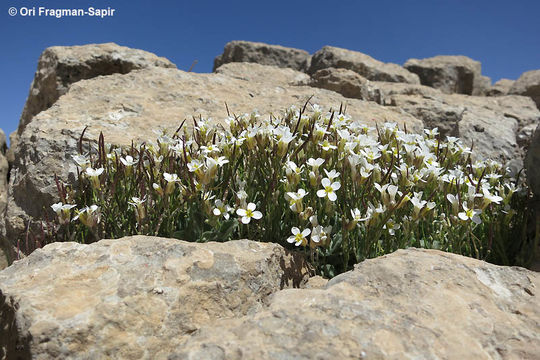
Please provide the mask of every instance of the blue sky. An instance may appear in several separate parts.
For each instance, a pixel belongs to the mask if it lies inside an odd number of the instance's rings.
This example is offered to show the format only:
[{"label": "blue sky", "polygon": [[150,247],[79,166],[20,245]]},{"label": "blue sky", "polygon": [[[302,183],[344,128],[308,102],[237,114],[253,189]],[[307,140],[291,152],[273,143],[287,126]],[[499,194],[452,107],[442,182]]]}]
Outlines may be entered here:
[{"label": "blue sky", "polygon": [[[39,55],[47,47],[57,45],[80,45],[90,43],[115,42],[121,45],[143,49],[168,58],[183,70],[187,70],[194,60],[199,60],[193,72],[211,72],[214,57],[221,53],[225,44],[232,40],[249,40],[300,48],[313,53],[326,44],[363,52],[381,61],[402,64],[409,58],[423,58],[443,54],[465,55],[482,62],[483,73],[494,81],[504,78],[516,79],[522,72],[540,68],[540,0],[491,1],[477,0],[425,0],[317,1],[274,0],[270,1],[204,1],[182,1],[58,0],[31,1],[17,0],[3,0],[0,9],[0,38],[2,46],[0,73],[0,126],[7,135],[16,129],[36,67]],[[9,16],[9,7],[20,7],[44,6],[48,8],[116,8],[115,16],[107,18],[58,18]]]}]

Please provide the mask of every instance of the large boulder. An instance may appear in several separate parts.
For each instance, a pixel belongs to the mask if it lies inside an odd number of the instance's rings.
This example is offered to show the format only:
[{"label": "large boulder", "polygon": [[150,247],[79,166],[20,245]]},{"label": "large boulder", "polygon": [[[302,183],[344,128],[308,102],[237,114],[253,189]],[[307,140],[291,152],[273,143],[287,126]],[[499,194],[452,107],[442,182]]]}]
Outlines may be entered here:
[{"label": "large boulder", "polygon": [[19,125],[19,134],[30,120],[38,113],[51,107],[60,96],[66,93],[70,85],[78,81],[102,75],[108,75],[116,73],[125,74],[131,71],[143,68],[154,67],[176,68],[176,66],[168,60],[146,51],[120,46],[114,43],[107,43],[103,44],[93,44],[81,46],[56,46],[47,48],[40,56],[34,79],[31,85],[30,91],[22,113]]},{"label": "large boulder", "polygon": [[534,70],[523,73],[515,82],[509,90],[509,94],[515,94],[519,95],[528,96],[532,98],[540,110],[540,69],[538,70]]},{"label": "large boulder", "polygon": [[104,241],[88,245],[73,243],[54,243],[36,251],[28,257],[15,263],[0,273],[0,358],[14,359],[77,358],[165,359],[186,338],[205,325],[210,325],[218,319],[239,317],[260,311],[269,300],[270,295],[284,288],[303,285],[307,279],[307,269],[301,259],[290,255],[280,245],[243,240],[224,243],[190,243],[173,239],[139,236]]},{"label": "large boulder", "polygon": [[508,94],[515,81],[514,80],[506,79],[500,79],[500,80],[496,82],[496,83],[489,87],[484,91],[484,95],[487,96],[503,96]]},{"label": "large boulder", "polygon": [[376,101],[376,95],[368,93],[368,86],[369,80],[361,76],[357,73],[351,70],[340,68],[326,68],[317,71],[312,75],[308,84],[314,87],[321,88],[337,92],[346,97],[372,101]]},{"label": "large boulder", "polygon": [[319,70],[329,68],[341,68],[351,70],[357,73],[368,80],[411,83],[412,84],[420,84],[418,76],[408,71],[399,65],[391,63],[384,63],[360,52],[329,46],[325,46],[313,55],[311,61],[311,65],[308,71],[309,74],[314,74]]},{"label": "large boulder", "polygon": [[[209,122],[223,124],[227,115],[225,103],[232,113],[241,114],[257,109],[261,115],[276,114],[292,105],[301,106],[311,97],[311,102],[319,104],[325,109],[338,109],[342,103],[353,118],[368,123],[392,121],[406,126],[413,131],[421,131],[423,122],[411,116],[375,103],[346,98],[332,91],[305,86],[290,85],[291,79],[301,79],[304,75],[293,70],[247,63],[227,64],[228,69],[221,74],[196,74],[169,68],[151,67],[124,74],[114,74],[76,82],[69,89],[51,108],[36,115],[20,135],[14,150],[15,157],[10,177],[7,212],[4,223],[0,224],[1,236],[4,241],[4,246],[14,248],[19,241],[19,249],[25,253],[24,234],[30,220],[41,218],[44,209],[50,211],[50,205],[57,201],[57,192],[54,177],[55,172],[61,179],[74,181],[77,169],[71,157],[77,153],[77,142],[84,128],[90,126],[84,136],[90,141],[97,141],[99,134],[102,130],[106,141],[112,144],[127,146],[133,141],[149,141],[156,136],[151,130],[165,129],[172,133],[185,118],[190,125],[192,116],[214,118]],[[249,79],[241,79],[236,75],[243,72],[260,74],[249,75]],[[38,228],[36,222],[31,221],[29,226]],[[265,81],[250,81],[255,77]]]},{"label": "large boulder", "polygon": [[526,162],[527,177],[528,183],[532,191],[536,196],[540,198],[540,124],[536,129],[532,138],[530,142],[526,158]]},{"label": "large boulder", "polygon": [[218,320],[214,324],[204,326],[178,346],[171,359],[440,359],[537,359],[540,352],[540,308],[537,301],[540,284],[540,274],[520,268],[501,267],[462,256],[431,250],[408,249],[361,263],[354,270],[331,279],[323,289],[290,289],[279,291],[271,298],[269,306],[256,313],[239,318]]},{"label": "large boulder", "polygon": [[403,65],[406,69],[418,75],[422,84],[436,88],[447,94],[454,93],[472,95],[479,95],[489,86],[491,81],[488,78],[481,75],[481,63],[464,56],[450,56],[442,55],[429,58],[421,59],[410,59]]},{"label": "large boulder", "polygon": [[306,71],[309,67],[311,55],[306,51],[278,45],[271,45],[259,42],[239,41],[232,41],[226,44],[223,54],[216,57],[214,61],[214,71],[222,65],[227,63],[236,62],[244,62],[257,63],[263,65],[276,66],[282,68],[291,68],[300,71]]}]

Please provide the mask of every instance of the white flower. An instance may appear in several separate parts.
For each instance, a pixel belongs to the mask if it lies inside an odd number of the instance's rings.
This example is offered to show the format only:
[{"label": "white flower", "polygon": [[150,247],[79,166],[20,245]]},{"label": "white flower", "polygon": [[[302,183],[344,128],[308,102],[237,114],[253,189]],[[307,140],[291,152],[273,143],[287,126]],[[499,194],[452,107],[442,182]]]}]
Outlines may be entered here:
[{"label": "white flower", "polygon": [[79,166],[84,170],[85,169],[90,165],[90,162],[88,158],[87,158],[83,155],[76,155],[71,157],[73,158],[73,159],[77,164]]},{"label": "white flower", "polygon": [[196,159],[193,159],[192,161],[187,164],[189,172],[196,172],[200,170],[202,170],[202,168],[204,164],[200,161]]},{"label": "white flower", "polygon": [[131,199],[132,201],[127,203],[136,207],[137,207],[141,205],[146,201],[146,197],[142,199],[141,199],[137,197],[132,197]]},{"label": "white flower", "polygon": [[329,179],[332,181],[336,178],[339,177],[340,173],[333,169],[329,173],[325,168],[324,171]]},{"label": "white flower", "polygon": [[323,164],[325,160],[321,158],[313,159],[314,158],[309,158],[307,162],[307,165],[312,167],[313,171],[317,171],[319,167]]},{"label": "white flower", "polygon": [[169,183],[174,182],[179,182],[180,180],[177,174],[170,174],[165,172],[163,175],[165,180]]},{"label": "white flower", "polygon": [[331,201],[335,201],[337,198],[337,196],[335,192],[336,190],[340,189],[341,185],[339,182],[334,182],[332,183],[330,179],[327,178],[323,178],[321,184],[322,182],[323,189],[317,191],[317,196],[321,198],[326,197]]},{"label": "white flower", "polygon": [[287,192],[285,196],[289,199],[290,209],[295,212],[300,212],[303,210],[302,203],[302,199],[309,193],[304,190],[304,189],[300,188],[297,192]]},{"label": "white flower", "polygon": [[64,204],[61,202],[51,205],[51,208],[58,214],[60,214],[61,211],[69,210],[77,206],[75,205],[68,204]]},{"label": "white flower", "polygon": [[427,204],[427,200],[422,200],[422,192],[418,193],[414,191],[414,195],[410,200],[414,207],[414,213],[415,217],[418,216],[422,208]]},{"label": "white flower", "polygon": [[221,200],[217,199],[216,201],[215,199],[215,208],[213,209],[213,213],[216,217],[222,215],[227,221],[230,217],[229,213],[234,209],[227,204],[224,204]]},{"label": "white flower", "polygon": [[322,148],[324,151],[328,151],[332,149],[332,150],[337,149],[337,146],[333,145],[326,139],[321,143],[318,144],[322,147]]},{"label": "white flower", "polygon": [[156,189],[156,191],[159,195],[163,195],[163,190],[159,184],[155,183],[153,183],[152,186],[155,191]]},{"label": "white flower", "polygon": [[51,207],[56,213],[58,217],[59,221],[60,224],[64,224],[69,222],[70,214],[70,210],[75,207],[77,206],[75,205],[68,204],[64,204],[61,202],[51,205]]},{"label": "white flower", "polygon": [[229,159],[228,161],[225,156],[221,156],[216,159],[216,161],[218,166],[221,167],[225,165],[227,163],[229,163]]},{"label": "white flower", "polygon": [[311,231],[311,230],[307,228],[302,231],[301,232],[299,228],[296,227],[292,227],[291,231],[293,235],[288,238],[287,240],[290,244],[294,242],[296,246],[305,245],[307,244],[307,240],[306,237],[310,235]]},{"label": "white flower", "polygon": [[500,202],[504,199],[501,197],[490,193],[488,189],[484,188],[482,188],[484,200],[485,204],[487,205],[491,203],[500,204]]},{"label": "white flower", "polygon": [[216,145],[210,144],[212,145],[205,146],[201,146],[201,151],[205,154],[210,154],[215,152],[219,153],[221,150]]},{"label": "white flower", "polygon": [[247,209],[241,209],[241,208],[236,210],[236,214],[241,217],[242,224],[246,224],[250,223],[251,219],[252,218],[257,219],[255,220],[261,219],[263,215],[260,211],[255,211],[256,207],[255,203],[250,203],[247,205]]},{"label": "white flower", "polygon": [[102,168],[94,169],[90,167],[89,166],[86,170],[86,174],[90,177],[96,178],[102,174],[104,170],[104,168]]},{"label": "white flower", "polygon": [[138,160],[135,160],[132,156],[128,155],[124,158],[120,157],[120,160],[124,166],[129,167],[130,167],[137,164]]},{"label": "white flower", "polygon": [[451,194],[447,194],[446,198],[452,205],[452,209],[453,207],[454,212],[458,212],[459,204],[458,196],[456,195]]},{"label": "white flower", "polygon": [[313,243],[320,244],[325,244],[329,238],[329,236],[331,232],[332,226],[323,227],[319,225],[315,226],[314,226],[313,230],[311,233],[311,239]]},{"label": "white flower", "polygon": [[369,209],[367,211],[366,217],[362,218],[362,216],[360,210],[357,208],[351,210],[351,214],[353,219],[353,221],[356,225],[356,223],[369,220],[371,217],[372,211],[373,210]]},{"label": "white flower", "polygon": [[83,224],[90,228],[92,228],[99,223],[100,219],[100,214],[98,210],[100,208],[96,205],[91,205],[90,207],[86,207],[80,210],[76,210],[77,214],[72,221],[80,220]]},{"label": "white flower", "polygon": [[482,211],[478,209],[469,209],[465,200],[462,205],[463,207],[464,212],[459,212],[458,216],[461,220],[466,221],[470,220],[476,224],[480,224],[481,223],[481,219],[479,215],[480,215]]},{"label": "white flower", "polygon": [[[167,181],[167,185],[165,191],[166,195],[170,194],[174,191],[175,183],[181,181],[176,173],[170,174],[165,172],[163,175],[165,180]],[[159,192],[158,188],[156,190]]]},{"label": "white flower", "polygon": [[401,226],[392,219],[389,219],[383,227],[383,229],[387,229],[390,235],[395,235],[395,230],[401,229],[400,228]]}]

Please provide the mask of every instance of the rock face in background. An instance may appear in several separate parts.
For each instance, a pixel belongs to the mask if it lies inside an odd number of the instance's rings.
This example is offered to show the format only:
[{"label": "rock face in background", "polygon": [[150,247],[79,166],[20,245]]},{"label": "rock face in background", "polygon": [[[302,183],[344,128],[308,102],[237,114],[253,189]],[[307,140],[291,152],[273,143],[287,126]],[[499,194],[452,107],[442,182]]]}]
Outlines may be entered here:
[{"label": "rock face in background", "polygon": [[536,129],[532,138],[529,146],[525,163],[526,167],[527,175],[527,179],[530,187],[534,194],[540,197],[540,124]]},{"label": "rock face in background", "polygon": [[[422,131],[422,121],[392,109],[370,102],[345,98],[336,92],[305,86],[289,85],[307,79],[307,75],[293,70],[247,63],[232,63],[221,66],[219,74],[194,74],[170,68],[151,67],[126,74],[114,74],[80,81],[71,85],[68,92],[57,101],[54,106],[34,117],[19,136],[19,140],[14,149],[15,156],[11,172],[8,206],[2,231],[3,238],[10,241],[3,246],[13,248],[24,236],[28,220],[41,217],[43,207],[47,209],[57,200],[57,192],[54,176],[55,172],[62,179],[74,180],[77,171],[71,156],[77,154],[77,142],[85,126],[89,126],[85,136],[95,142],[102,130],[108,143],[128,146],[132,140],[143,142],[156,137],[152,130],[167,129],[172,133],[183,120],[200,114],[204,118],[213,118],[212,123],[222,123],[227,115],[225,106],[226,102],[231,112],[241,114],[258,109],[261,115],[283,111],[291,105],[301,106],[312,95],[312,102],[322,105],[323,109],[338,109],[341,103],[349,109],[348,113],[356,119],[368,123],[389,121],[404,124],[412,131]],[[256,78],[265,81],[252,81]]]},{"label": "rock face in background", "polygon": [[309,277],[302,261],[289,255],[280,245],[243,240],[224,243],[190,243],[172,239],[138,236],[103,241],[90,245],[72,243],[56,243],[39,250],[0,273],[0,358],[105,358],[110,357],[126,359],[165,358],[186,338],[206,324],[211,324],[218,319],[239,317],[260,311],[269,300],[269,296],[283,288],[303,286]]},{"label": "rock face in background", "polygon": [[270,45],[263,43],[243,41],[232,41],[226,44],[223,54],[216,57],[214,61],[214,71],[222,65],[227,63],[236,62],[242,62],[257,63],[263,65],[268,65],[283,68],[291,68],[300,71],[304,71],[309,69],[311,55],[306,51],[293,48],[285,47],[278,45]]},{"label": "rock face in background", "polygon": [[491,86],[484,91],[484,95],[487,96],[503,96],[508,94],[511,88],[515,81],[514,80],[506,79],[501,79]]},{"label": "rock face in background", "polygon": [[395,82],[401,82],[415,84],[419,84],[418,76],[408,71],[402,67],[396,64],[381,62],[365,54],[358,52],[330,46],[326,46],[312,55],[311,65],[308,71],[309,74],[314,74],[319,70],[332,67],[352,70],[368,80]]},{"label": "rock face in background", "polygon": [[340,68],[334,68],[330,67],[316,71],[311,77],[311,81],[308,82],[309,85],[314,87],[326,89],[337,92],[346,97],[372,101],[377,96],[374,94],[370,94],[367,85],[369,81],[355,72],[351,70]]},{"label": "rock face in background", "polygon": [[399,110],[423,121],[424,126],[431,128],[438,127],[442,134],[461,137],[469,146],[473,144],[479,158],[498,158],[512,161],[513,171],[517,172],[522,166],[523,151],[518,145],[524,146],[531,135],[530,129],[540,122],[540,112],[530,98],[522,96],[502,96],[495,98],[471,96],[456,94],[446,94],[437,89],[423,85],[391,82],[369,81],[351,70],[331,68],[316,71],[312,76],[309,85],[335,91],[347,97],[370,101]]},{"label": "rock face in background", "polygon": [[450,94],[454,93],[470,95],[479,95],[489,86],[491,82],[488,78],[481,75],[481,63],[464,56],[435,56],[435,57],[423,59],[410,59],[403,65],[406,69],[418,75],[422,84],[436,88],[440,90],[444,93]]},{"label": "rock face in background", "polygon": [[538,108],[540,109],[540,69],[538,70],[534,70],[523,73],[515,82],[512,86],[509,92],[510,94],[514,94],[527,96],[532,98],[535,102]]},{"label": "rock face in background", "polygon": [[49,108],[60,96],[66,93],[70,85],[78,81],[102,75],[108,75],[116,73],[125,74],[131,71],[143,68],[154,67],[176,68],[176,66],[168,60],[145,51],[121,46],[112,43],[95,44],[80,46],[56,46],[48,48],[42,53],[39,59],[37,69],[21,118],[19,126],[19,133],[23,130],[27,123],[38,113]]}]

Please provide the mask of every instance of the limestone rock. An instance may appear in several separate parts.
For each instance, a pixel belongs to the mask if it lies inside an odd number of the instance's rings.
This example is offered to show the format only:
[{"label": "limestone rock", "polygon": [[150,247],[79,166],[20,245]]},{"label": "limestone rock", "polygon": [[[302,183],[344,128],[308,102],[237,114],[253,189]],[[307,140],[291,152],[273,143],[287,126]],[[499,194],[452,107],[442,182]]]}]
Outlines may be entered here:
[{"label": "limestone rock", "polygon": [[416,84],[420,83],[418,76],[408,71],[397,64],[381,62],[365,54],[358,52],[330,46],[325,46],[313,55],[311,61],[311,65],[308,71],[309,74],[314,74],[319,70],[329,68],[341,68],[351,70],[357,73],[368,80],[378,81],[401,82]]},{"label": "limestone rock", "polygon": [[267,308],[240,318],[219,320],[210,326],[204,326],[179,345],[169,359],[414,359],[537,359],[540,349],[540,308],[537,300],[540,287],[540,274],[524,269],[501,267],[458,255],[431,250],[408,249],[360,263],[353,271],[345,273],[329,281],[324,289],[290,289],[279,291],[273,295]]},{"label": "limestone rock", "polygon": [[406,69],[418,75],[422,84],[439,89],[443,92],[449,94],[454,93],[471,95],[479,93],[482,89],[486,87],[487,79],[481,77],[481,63],[464,56],[450,56],[442,55],[430,58],[422,59],[410,59],[403,65]]},{"label": "limestone rock", "polygon": [[540,124],[536,129],[530,143],[527,154],[526,159],[527,180],[530,187],[532,191],[535,195],[540,196]]},{"label": "limestone rock", "polygon": [[506,79],[501,79],[485,90],[484,95],[487,96],[503,96],[508,94],[511,88],[515,81],[514,80]]},{"label": "limestone rock", "polygon": [[28,257],[15,263],[0,273],[0,358],[87,358],[158,359],[165,358],[186,338],[206,324],[210,325],[218,319],[238,317],[259,311],[268,301],[268,296],[283,288],[303,285],[307,279],[306,267],[277,244],[256,242],[244,240],[221,243],[192,243],[171,239],[141,236],[136,236],[113,240],[105,240],[89,245],[73,243],[55,243],[36,251]]},{"label": "limestone rock", "polygon": [[531,97],[536,104],[540,110],[540,69],[538,70],[534,70],[523,73],[515,82],[510,89],[509,94],[515,94],[520,95],[527,96]]},{"label": "limestone rock", "polygon": [[301,71],[305,71],[309,66],[311,54],[303,50],[277,45],[271,45],[259,42],[239,41],[232,41],[227,43],[222,54],[215,58],[214,63],[214,71],[222,65],[227,63],[236,62],[244,62],[257,63],[263,65],[269,65],[284,68],[290,68]]},{"label": "limestone rock", "polygon": [[36,114],[51,107],[60,96],[66,93],[70,85],[78,81],[102,75],[108,75],[116,73],[124,74],[137,69],[155,66],[169,68],[176,68],[176,66],[168,60],[145,51],[121,46],[113,43],[93,44],[81,46],[55,46],[46,49],[40,56],[37,69],[19,124],[19,134],[26,125]]},{"label": "limestone rock", "polygon": [[312,76],[309,85],[314,87],[327,89],[339,93],[345,97],[381,102],[374,94],[369,94],[367,85],[369,81],[355,72],[347,69],[339,68],[326,68],[317,71]]},{"label": "limestone rock", "polygon": [[[75,181],[76,168],[71,156],[77,153],[77,141],[86,125],[90,126],[84,136],[91,141],[96,141],[101,130],[109,144],[128,145],[133,141],[146,141],[155,138],[154,129],[166,129],[170,132],[174,131],[185,118],[190,125],[192,116],[214,118],[210,122],[223,124],[227,115],[225,106],[226,102],[231,112],[241,114],[258,109],[260,115],[277,114],[292,105],[302,106],[311,95],[311,102],[319,104],[325,109],[338,109],[341,104],[347,107],[347,113],[357,120],[368,123],[389,121],[405,124],[410,131],[421,131],[423,122],[407,114],[370,102],[346,98],[332,91],[305,86],[293,86],[273,81],[256,82],[222,74],[196,74],[169,68],[151,67],[124,74],[115,74],[79,81],[71,85],[68,91],[51,108],[36,115],[20,135],[19,140],[14,150],[15,156],[10,178],[8,205],[6,216],[2,229],[2,238],[8,240],[13,245],[22,240],[29,220],[41,218],[43,208],[50,211],[49,206],[57,200],[57,193],[54,177],[55,172],[62,180]],[[288,69],[245,63],[239,66],[247,72],[260,73],[249,77],[271,78],[278,74],[285,79],[295,78],[301,74]],[[238,66],[230,64],[229,69]],[[33,221],[30,226],[38,226]]]},{"label": "limestone rock", "polygon": [[540,113],[531,99],[523,96],[510,95],[495,97],[480,97],[457,94],[445,94],[436,89],[427,90],[427,86],[374,82],[370,82],[370,87],[379,88],[383,96],[382,104],[392,106],[422,120],[427,128],[438,127],[443,135],[456,136],[462,138],[469,147],[473,142],[476,155],[480,158],[491,158],[503,160],[512,160],[512,171],[519,171],[523,165],[521,160],[524,154],[520,146],[528,142],[527,132],[521,130],[529,126],[535,126],[540,123]]},{"label": "limestone rock", "polygon": [[473,90],[472,95],[475,96],[483,96],[487,90],[491,87],[491,78],[488,77],[483,75],[479,75],[481,76],[475,76],[475,83],[473,87]]},{"label": "limestone rock", "polygon": [[262,65],[256,63],[236,62],[231,62],[220,66],[214,73],[219,74],[244,81],[270,85],[280,86],[289,85],[293,86],[299,84],[307,83],[310,77],[306,74],[302,72],[288,68],[280,68],[272,66]]}]

